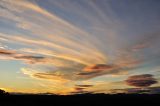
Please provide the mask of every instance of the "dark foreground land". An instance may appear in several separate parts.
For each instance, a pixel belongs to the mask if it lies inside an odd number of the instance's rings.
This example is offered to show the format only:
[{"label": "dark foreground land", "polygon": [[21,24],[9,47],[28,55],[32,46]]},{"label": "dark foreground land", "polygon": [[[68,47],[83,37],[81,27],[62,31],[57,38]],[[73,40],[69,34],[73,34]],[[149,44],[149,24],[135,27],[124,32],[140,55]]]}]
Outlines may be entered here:
[{"label": "dark foreground land", "polygon": [[101,106],[107,106],[110,104],[127,104],[131,105],[136,103],[140,103],[145,105],[146,104],[159,105],[160,103],[160,95],[158,94],[150,95],[152,94],[118,94],[114,95],[100,94],[88,94],[70,95],[66,96],[52,95],[13,95],[9,94],[5,95],[0,95],[0,106],[11,104],[9,105],[30,105],[28,106],[40,104],[41,105],[48,106],[72,105],[76,106],[79,105],[83,106],[90,105],[88,106],[95,104]]}]

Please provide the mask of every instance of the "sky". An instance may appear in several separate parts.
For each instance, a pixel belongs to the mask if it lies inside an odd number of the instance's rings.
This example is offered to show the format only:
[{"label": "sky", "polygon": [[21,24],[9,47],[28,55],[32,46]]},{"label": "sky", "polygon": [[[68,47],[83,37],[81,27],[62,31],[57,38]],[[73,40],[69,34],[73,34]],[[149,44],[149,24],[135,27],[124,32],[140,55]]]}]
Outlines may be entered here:
[{"label": "sky", "polygon": [[160,0],[44,0],[0,0],[0,89],[3,89],[9,92],[28,93],[50,93],[63,95],[85,93],[117,93],[121,92],[129,93],[134,90],[145,88],[157,93],[157,88],[160,92],[160,19]]}]

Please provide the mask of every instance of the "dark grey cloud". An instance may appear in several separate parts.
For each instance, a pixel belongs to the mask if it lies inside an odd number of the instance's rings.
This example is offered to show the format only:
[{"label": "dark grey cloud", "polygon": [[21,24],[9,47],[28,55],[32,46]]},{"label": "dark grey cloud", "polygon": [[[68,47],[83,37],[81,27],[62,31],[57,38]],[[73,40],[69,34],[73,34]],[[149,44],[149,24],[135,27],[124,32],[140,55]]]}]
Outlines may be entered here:
[{"label": "dark grey cloud", "polygon": [[10,58],[7,59],[13,58],[12,59],[18,60],[22,60],[26,62],[27,63],[32,64],[42,62],[45,60],[45,57],[41,56],[28,55],[28,54],[19,53],[13,50],[10,50],[0,49],[0,55],[3,55]]},{"label": "dark grey cloud", "polygon": [[94,93],[87,90],[87,89],[94,86],[95,85],[75,85],[74,91],[75,90],[74,92],[71,92],[71,94],[79,94],[90,93]]},{"label": "dark grey cloud", "polygon": [[111,93],[115,94],[120,93],[133,94],[159,94],[160,92],[160,87],[158,86],[156,87],[149,87],[144,89],[138,88],[132,88],[118,89],[113,89],[112,88]]},{"label": "dark grey cloud", "polygon": [[91,87],[93,87],[93,85],[76,85],[74,86],[86,88]]},{"label": "dark grey cloud", "polygon": [[101,73],[97,71],[93,72],[81,72],[76,75],[92,75],[97,73]]},{"label": "dark grey cloud", "polygon": [[26,63],[31,64],[42,63],[47,62],[45,60],[46,58],[41,56],[37,56],[27,55],[21,55],[19,56],[14,56],[15,59],[24,60]]},{"label": "dark grey cloud", "polygon": [[150,74],[143,74],[141,75],[136,75],[128,77],[127,81],[126,79],[125,81],[127,85],[138,87],[148,87],[154,84],[158,83],[156,79],[152,77],[154,76]]},{"label": "dark grey cloud", "polygon": [[0,49],[0,55],[11,55],[15,54],[15,52],[10,50]]}]

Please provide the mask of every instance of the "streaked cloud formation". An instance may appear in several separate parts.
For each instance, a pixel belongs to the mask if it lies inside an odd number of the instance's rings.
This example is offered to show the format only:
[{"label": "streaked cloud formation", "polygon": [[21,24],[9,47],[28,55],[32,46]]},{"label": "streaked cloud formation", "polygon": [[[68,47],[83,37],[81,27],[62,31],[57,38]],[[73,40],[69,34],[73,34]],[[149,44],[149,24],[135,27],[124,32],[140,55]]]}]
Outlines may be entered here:
[{"label": "streaked cloud formation", "polygon": [[42,62],[43,64],[43,61],[44,57],[38,56],[34,56],[25,54],[17,53],[16,51],[10,50],[0,49],[0,53],[1,57],[0,58],[6,60],[13,60],[11,59],[16,60],[22,60],[26,62],[27,63],[32,64]]},{"label": "streaked cloud formation", "polygon": [[[6,85],[6,83],[10,82],[7,77],[3,78],[0,87],[8,89],[13,89],[16,85],[17,90],[12,91],[22,92],[24,89],[28,92],[50,92],[59,94],[80,93],[93,92],[108,93],[115,89],[125,89],[131,85],[138,87],[153,85],[154,83],[159,84],[152,76],[159,77],[158,71],[159,70],[160,52],[159,45],[160,37],[159,6],[159,2],[155,0],[141,1],[131,1],[123,0],[119,1],[113,0],[64,0],[58,0],[54,1],[50,0],[42,1],[44,0],[0,0],[0,60],[0,64],[4,64],[0,72],[1,74],[10,73],[16,84],[12,86]],[[33,89],[24,88],[21,85],[24,82],[28,83],[28,86]],[[18,64],[13,66],[13,68],[6,68],[10,64]],[[17,76],[24,79],[23,80],[15,79]],[[42,89],[37,89],[40,85]],[[15,70],[10,72],[7,70]],[[132,76],[134,75],[142,75],[140,76]],[[137,84],[137,80],[141,80]],[[127,84],[123,81],[126,80]]]}]

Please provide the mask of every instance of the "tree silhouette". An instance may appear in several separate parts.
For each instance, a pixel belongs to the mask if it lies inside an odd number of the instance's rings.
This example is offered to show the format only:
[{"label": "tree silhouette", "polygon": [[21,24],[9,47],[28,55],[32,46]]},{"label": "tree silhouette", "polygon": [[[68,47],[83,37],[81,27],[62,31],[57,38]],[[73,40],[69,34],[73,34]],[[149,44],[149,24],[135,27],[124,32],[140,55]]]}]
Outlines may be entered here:
[{"label": "tree silhouette", "polygon": [[7,95],[9,93],[4,90],[0,89],[0,95]]}]

